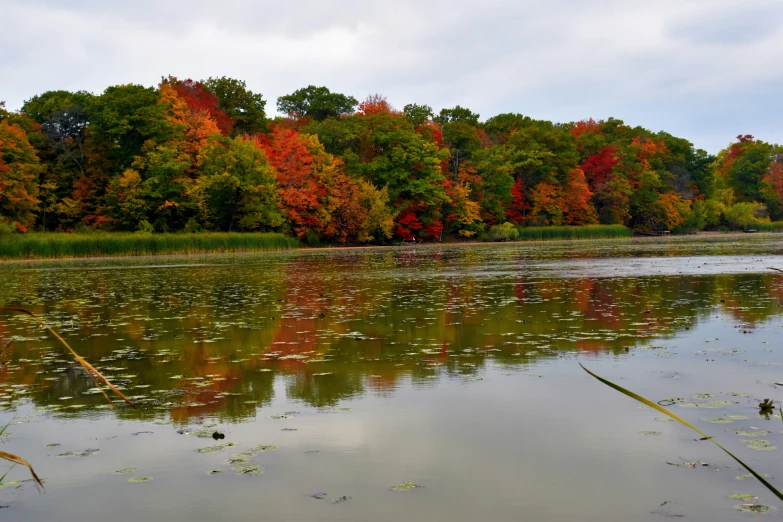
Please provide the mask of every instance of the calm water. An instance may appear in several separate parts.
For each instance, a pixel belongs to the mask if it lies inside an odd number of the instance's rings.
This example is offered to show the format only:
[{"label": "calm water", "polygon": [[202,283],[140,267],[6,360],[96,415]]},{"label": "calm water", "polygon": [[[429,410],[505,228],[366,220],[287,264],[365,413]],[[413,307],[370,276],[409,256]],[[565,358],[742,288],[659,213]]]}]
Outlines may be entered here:
[{"label": "calm water", "polygon": [[[22,467],[11,470],[0,493],[0,516],[12,520],[418,520],[647,521],[682,515],[688,520],[755,520],[734,507],[745,502],[774,507],[763,519],[778,519],[783,511],[774,497],[723,454],[681,426],[615,392],[585,374],[577,363],[653,399],[676,398],[675,410],[774,480],[783,460],[783,421],[759,417],[757,404],[763,398],[783,399],[780,340],[783,333],[783,277],[765,267],[783,267],[783,237],[775,234],[736,237],[314,251],[247,256],[0,265],[0,303],[27,307],[39,314],[138,404],[113,411],[91,381],[44,331],[24,317],[0,314],[0,336],[14,339],[0,374],[0,426],[11,420],[0,449],[27,457],[47,484],[39,494]],[[421,487],[406,491],[390,489],[410,481]],[[750,501],[729,498],[739,492],[759,497]],[[211,436],[216,429],[226,437],[215,442]]]}]

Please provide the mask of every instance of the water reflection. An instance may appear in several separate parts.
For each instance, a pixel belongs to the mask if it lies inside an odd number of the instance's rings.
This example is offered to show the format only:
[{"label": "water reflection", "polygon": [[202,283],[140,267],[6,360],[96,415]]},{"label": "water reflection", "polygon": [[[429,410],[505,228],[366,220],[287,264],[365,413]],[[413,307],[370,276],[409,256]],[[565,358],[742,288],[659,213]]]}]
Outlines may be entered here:
[{"label": "water reflection", "polygon": [[[43,315],[77,349],[139,404],[139,409],[119,408],[120,418],[163,419],[185,424],[208,417],[234,422],[254,415],[273,400],[276,382],[283,382],[288,399],[320,408],[336,407],[345,399],[369,393],[390,394],[403,382],[426,387],[442,379],[479,379],[488,362],[521,372],[574,351],[616,354],[693,327],[699,321],[722,313],[746,331],[780,313],[783,288],[778,274],[694,275],[659,277],[584,277],[556,278],[525,265],[524,249],[444,249],[431,251],[382,251],[302,254],[249,260],[240,263],[123,270],[5,270],[0,281],[0,303],[26,306]],[[0,402],[8,408],[24,397],[60,416],[99,415],[109,407],[90,379],[37,326],[23,316],[0,316],[0,336],[14,339],[9,364],[0,370]]]}]

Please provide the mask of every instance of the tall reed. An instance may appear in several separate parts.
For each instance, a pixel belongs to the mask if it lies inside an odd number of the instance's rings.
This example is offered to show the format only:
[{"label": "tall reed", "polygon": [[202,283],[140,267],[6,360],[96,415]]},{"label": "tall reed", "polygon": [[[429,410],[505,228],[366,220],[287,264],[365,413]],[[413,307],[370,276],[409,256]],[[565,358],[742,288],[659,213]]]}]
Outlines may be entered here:
[{"label": "tall reed", "polygon": [[774,222],[766,223],[761,223],[752,227],[757,230],[763,232],[783,232],[783,221],[778,221]]},{"label": "tall reed", "polygon": [[298,240],[278,233],[225,233],[169,234],[121,233],[97,232],[95,233],[46,233],[12,234],[0,236],[0,259],[39,259],[80,258],[110,256],[136,256],[170,254],[199,254],[233,252],[294,249],[298,247]]},{"label": "tall reed", "polygon": [[532,227],[519,227],[519,240],[548,240],[617,238],[632,237],[632,230],[622,225],[586,225],[584,226],[554,226]]}]

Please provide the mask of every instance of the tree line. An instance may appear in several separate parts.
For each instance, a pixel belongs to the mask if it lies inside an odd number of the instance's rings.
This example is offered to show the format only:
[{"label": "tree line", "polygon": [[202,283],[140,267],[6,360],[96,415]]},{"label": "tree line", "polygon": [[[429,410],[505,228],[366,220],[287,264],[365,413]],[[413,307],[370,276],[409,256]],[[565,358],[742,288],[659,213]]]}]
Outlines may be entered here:
[{"label": "tree line", "polygon": [[459,106],[435,112],[427,105],[409,104],[397,111],[383,96],[373,95],[364,100],[311,85],[277,99],[277,110],[286,116],[268,119],[265,99],[241,81],[225,77],[196,81],[168,76],[155,88],[130,84],[109,87],[98,96],[87,92],[51,91],[27,99],[19,112],[8,111],[0,101],[0,232],[103,230],[162,232],[197,231],[279,231],[310,241],[353,243],[413,238],[473,237],[506,223],[523,226],[623,224],[640,233],[683,232],[722,227],[746,228],[783,217],[783,147],[742,135],[714,156],[671,134],[629,126],[619,119],[554,123],[514,113],[500,114],[482,121],[478,114]]}]

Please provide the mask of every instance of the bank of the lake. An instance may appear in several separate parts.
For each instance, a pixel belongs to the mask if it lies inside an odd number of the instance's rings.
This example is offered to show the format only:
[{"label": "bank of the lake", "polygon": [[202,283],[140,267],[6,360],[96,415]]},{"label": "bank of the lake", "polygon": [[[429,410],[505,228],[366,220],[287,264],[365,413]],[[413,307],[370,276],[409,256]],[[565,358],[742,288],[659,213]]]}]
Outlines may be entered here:
[{"label": "bank of the lake", "polygon": [[[300,249],[331,249],[374,248],[415,244],[391,240],[383,243],[354,245],[330,244],[311,245],[280,233],[203,232],[194,234],[182,233],[143,233],[113,232],[63,233],[36,233],[0,235],[0,262],[5,261],[76,259],[150,256],[233,254]],[[478,244],[501,241],[521,242],[629,239],[652,237],[635,235],[630,228],[620,225],[514,227],[502,230],[499,235],[493,235],[491,230],[482,236],[469,238],[455,237],[444,237],[440,240],[419,240],[416,245]],[[714,232],[698,232],[697,236],[730,237],[745,234],[741,231],[718,231]],[[774,226],[761,227],[753,232],[782,232],[783,228]],[[696,237],[693,235],[672,235],[667,237]]]}]

